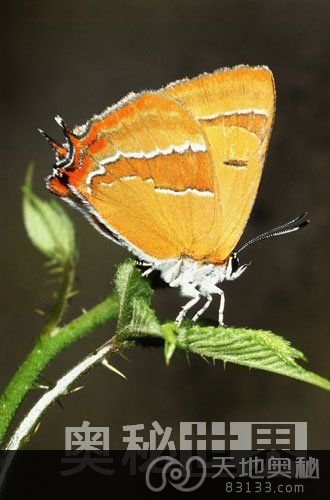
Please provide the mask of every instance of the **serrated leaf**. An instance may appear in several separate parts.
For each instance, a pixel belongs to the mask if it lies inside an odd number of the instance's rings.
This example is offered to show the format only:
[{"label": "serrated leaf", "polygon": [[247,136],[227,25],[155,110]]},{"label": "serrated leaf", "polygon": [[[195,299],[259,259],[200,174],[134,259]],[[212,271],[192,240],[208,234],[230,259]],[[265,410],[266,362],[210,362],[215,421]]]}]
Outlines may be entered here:
[{"label": "serrated leaf", "polygon": [[312,372],[306,370],[296,362],[296,359],[305,360],[304,354],[291,346],[289,341],[269,331],[230,328],[226,327],[213,327],[189,326],[185,324],[178,329],[178,345],[188,351],[201,355],[250,367],[264,370],[284,375],[330,390],[330,381]]},{"label": "serrated leaf", "polygon": [[141,279],[141,272],[135,267],[135,263],[131,260],[127,260],[118,267],[117,273],[115,279],[115,283],[119,298],[119,313],[117,327],[117,333],[121,338],[136,334],[147,334],[147,330],[151,334],[156,331],[160,332],[160,326],[158,330],[158,322],[153,311],[149,307],[152,295],[152,290],[146,280]]},{"label": "serrated leaf", "polygon": [[133,298],[132,307],[132,316],[131,321],[126,328],[127,332],[129,330],[132,334],[142,336],[140,335],[151,336],[161,336],[161,327],[158,321],[154,312],[144,300],[140,297]]},{"label": "serrated leaf", "polygon": [[187,321],[178,328],[173,322],[160,325],[150,305],[152,291],[147,281],[142,278],[140,271],[136,269],[134,261],[127,261],[119,266],[115,281],[119,297],[120,308],[117,335],[122,338],[135,340],[136,343],[141,343],[149,337],[157,337],[164,340],[165,350],[165,359],[168,364],[176,348],[184,349],[186,353],[193,352],[204,358],[208,357],[249,367],[269,371],[287,376],[330,390],[330,381],[312,372],[305,370],[296,360],[307,361],[302,352],[292,347],[289,341],[269,331],[222,327],[217,327],[193,325]]},{"label": "serrated leaf", "polygon": [[49,201],[44,201],[32,192],[32,177],[33,167],[29,166],[25,183],[23,187],[23,215],[25,227],[31,241],[37,249],[49,258],[56,263],[66,263],[75,259],[76,255],[75,237],[73,225],[63,209],[58,203],[53,200]]}]

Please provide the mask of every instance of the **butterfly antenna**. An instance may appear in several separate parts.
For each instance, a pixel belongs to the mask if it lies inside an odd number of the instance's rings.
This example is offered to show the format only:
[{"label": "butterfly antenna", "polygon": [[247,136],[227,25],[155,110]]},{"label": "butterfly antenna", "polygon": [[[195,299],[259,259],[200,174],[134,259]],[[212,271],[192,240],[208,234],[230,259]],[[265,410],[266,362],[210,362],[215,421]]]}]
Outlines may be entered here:
[{"label": "butterfly antenna", "polygon": [[69,150],[68,158],[70,159],[72,158],[74,153],[74,149],[72,139],[72,134],[69,128],[63,119],[63,118],[56,114],[55,119],[57,123],[61,128],[64,134],[64,135],[68,142]]},{"label": "butterfly antenna", "polygon": [[241,247],[239,249],[236,253],[237,254],[249,246],[260,241],[274,237],[280,236],[286,234],[296,231],[304,227],[310,223],[310,221],[307,217],[309,213],[305,212],[303,214],[296,218],[282,225],[272,229],[254,238],[246,243]]},{"label": "butterfly antenna", "polygon": [[45,138],[52,148],[55,153],[55,154],[58,159],[62,159],[66,157],[67,152],[65,148],[63,146],[53,139],[45,132],[39,128],[38,127],[38,132]]}]

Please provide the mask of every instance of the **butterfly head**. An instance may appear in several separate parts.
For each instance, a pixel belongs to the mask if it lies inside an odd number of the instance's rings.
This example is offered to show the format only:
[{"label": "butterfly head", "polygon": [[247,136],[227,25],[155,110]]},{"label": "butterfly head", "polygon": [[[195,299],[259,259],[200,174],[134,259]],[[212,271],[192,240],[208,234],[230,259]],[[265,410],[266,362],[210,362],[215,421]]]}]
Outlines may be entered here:
[{"label": "butterfly head", "polygon": [[241,265],[239,259],[237,255],[238,254],[234,252],[229,258],[226,269],[226,280],[231,281],[232,281],[240,277],[251,263],[251,261],[247,263]]},{"label": "butterfly head", "polygon": [[48,136],[43,130],[39,129],[38,130],[46,139],[51,146],[55,154],[56,161],[53,168],[53,174],[47,178],[47,186],[50,191],[60,196],[64,197],[70,195],[67,186],[68,173],[74,169],[74,158],[75,150],[73,141],[74,137],[72,133],[61,117],[57,116],[56,115],[55,120],[61,128],[64,134],[66,141],[65,143],[61,144]]}]

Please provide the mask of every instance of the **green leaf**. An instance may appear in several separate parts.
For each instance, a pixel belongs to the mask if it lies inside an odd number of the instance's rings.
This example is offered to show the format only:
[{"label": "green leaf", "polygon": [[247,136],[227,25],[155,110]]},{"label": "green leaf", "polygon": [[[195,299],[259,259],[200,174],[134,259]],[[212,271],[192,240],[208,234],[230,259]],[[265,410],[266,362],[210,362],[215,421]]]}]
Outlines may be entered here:
[{"label": "green leaf", "polygon": [[303,353],[291,346],[289,341],[269,331],[222,327],[216,327],[195,325],[188,321],[184,322],[179,328],[172,321],[161,325],[150,307],[152,292],[148,282],[141,277],[141,273],[135,266],[134,261],[129,260],[119,266],[115,281],[119,297],[119,316],[117,334],[121,339],[132,340],[136,343],[144,344],[151,337],[162,339],[164,343],[164,351],[166,363],[168,364],[174,352],[178,348],[207,357],[233,363],[277,373],[310,383],[330,391],[330,381],[316,374],[306,370],[298,364],[297,360],[307,361]]},{"label": "green leaf", "polygon": [[296,362],[297,359],[305,360],[304,354],[291,346],[289,341],[268,331],[230,328],[226,327],[211,327],[191,326],[186,323],[177,329],[178,333],[177,343],[179,347],[197,354],[250,367],[269,371],[287,376],[330,390],[330,381],[312,372],[306,370]]},{"label": "green leaf", "polygon": [[177,327],[172,323],[167,323],[162,326],[162,331],[165,337],[164,352],[166,364],[169,365],[171,359],[175,351],[177,342],[176,331]]},{"label": "green leaf", "polygon": [[41,332],[41,336],[54,334],[63,317],[69,300],[75,293],[73,290],[75,274],[75,268],[77,253],[74,229],[70,220],[60,205],[53,201],[48,202],[41,199],[32,192],[32,180],[33,168],[31,164],[28,169],[24,186],[23,187],[23,216],[26,229],[32,243],[45,255],[50,259],[48,274],[60,274],[60,285],[58,290],[55,295],[56,299],[52,310],[48,313],[46,322]]},{"label": "green leaf", "polygon": [[160,326],[153,311],[149,307],[152,295],[152,290],[147,281],[141,278],[141,272],[136,268],[134,260],[128,260],[119,266],[116,274],[115,283],[119,298],[119,313],[117,327],[117,335],[121,338],[146,335],[160,335],[161,331]]},{"label": "green leaf", "polygon": [[32,188],[32,181],[33,167],[29,166],[23,190],[23,216],[26,229],[30,239],[34,246],[55,263],[62,264],[75,260],[76,256],[76,249],[74,229],[70,220],[61,206],[53,200],[48,202],[43,200],[33,193]]}]

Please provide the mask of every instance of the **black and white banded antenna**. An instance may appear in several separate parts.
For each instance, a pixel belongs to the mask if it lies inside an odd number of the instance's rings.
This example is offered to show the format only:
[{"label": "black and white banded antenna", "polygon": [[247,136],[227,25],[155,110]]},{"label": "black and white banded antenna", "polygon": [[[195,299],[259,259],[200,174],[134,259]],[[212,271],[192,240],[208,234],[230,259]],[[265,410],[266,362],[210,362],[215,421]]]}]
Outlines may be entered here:
[{"label": "black and white banded antenna", "polygon": [[310,223],[310,220],[306,217],[308,217],[308,212],[304,212],[303,214],[288,222],[280,226],[274,228],[256,237],[242,245],[235,253],[236,255],[249,246],[260,241],[274,237],[280,236],[286,234],[296,231],[304,227]]}]

